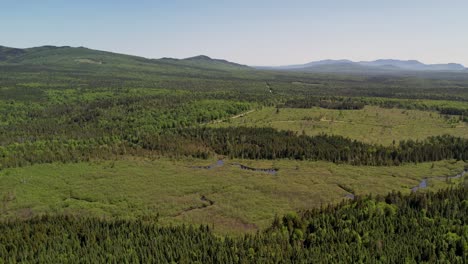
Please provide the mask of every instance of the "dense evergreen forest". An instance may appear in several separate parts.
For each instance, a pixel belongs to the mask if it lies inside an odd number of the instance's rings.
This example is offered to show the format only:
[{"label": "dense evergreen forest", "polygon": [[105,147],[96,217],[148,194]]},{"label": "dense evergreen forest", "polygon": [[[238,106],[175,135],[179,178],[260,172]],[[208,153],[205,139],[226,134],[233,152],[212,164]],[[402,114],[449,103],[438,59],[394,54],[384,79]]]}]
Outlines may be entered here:
[{"label": "dense evergreen forest", "polygon": [[12,221],[0,225],[0,257],[5,263],[26,262],[54,263],[75,262],[128,263],[132,262],[155,263],[309,263],[313,262],[330,263],[342,262],[351,263],[361,262],[398,263],[432,263],[437,261],[452,263],[464,263],[468,257],[468,192],[466,185],[458,188],[442,190],[436,193],[417,193],[409,195],[398,193],[391,193],[385,196],[359,198],[355,201],[344,202],[336,206],[330,206],[277,217],[268,229],[253,235],[245,235],[238,237],[221,237],[212,233],[209,226],[181,226],[165,227],[158,225],[157,219],[150,218],[132,221],[126,220],[86,219],[69,216],[44,216],[25,221]]},{"label": "dense evergreen forest", "polygon": [[441,136],[431,137],[423,141],[402,141],[390,147],[366,144],[338,136],[321,135],[315,136],[297,135],[293,132],[287,131],[278,131],[271,128],[250,128],[240,127],[221,129],[202,128],[171,130],[167,130],[162,133],[148,133],[124,139],[117,136],[76,140],[58,140],[26,142],[22,144],[16,143],[4,147],[0,147],[1,167],[19,167],[39,163],[89,161],[93,159],[112,159],[122,155],[133,155],[147,157],[162,156],[179,157],[210,158],[221,155],[231,158],[254,159],[282,159],[319,160],[356,165],[398,165],[411,162],[418,163],[451,159],[467,161],[468,157],[468,139],[459,138],[451,136]]},{"label": "dense evergreen forest", "polygon": [[[348,163],[356,165],[398,165],[404,162],[420,162],[447,159],[465,160],[468,156],[468,140],[449,136],[431,137],[424,141],[403,141],[392,147],[385,147],[377,145],[369,145],[338,136],[321,135],[312,137],[304,135],[298,135],[289,131],[277,131],[271,128],[249,128],[239,127],[237,128],[215,129],[186,129],[179,132],[185,139],[198,139],[203,142],[202,146],[208,146],[216,153],[235,158],[260,159],[279,159],[283,158],[294,159],[323,160],[338,163]],[[170,141],[163,138],[158,140],[163,146],[148,146],[152,149],[164,148],[165,142]],[[156,140],[149,140],[149,145]]]}]

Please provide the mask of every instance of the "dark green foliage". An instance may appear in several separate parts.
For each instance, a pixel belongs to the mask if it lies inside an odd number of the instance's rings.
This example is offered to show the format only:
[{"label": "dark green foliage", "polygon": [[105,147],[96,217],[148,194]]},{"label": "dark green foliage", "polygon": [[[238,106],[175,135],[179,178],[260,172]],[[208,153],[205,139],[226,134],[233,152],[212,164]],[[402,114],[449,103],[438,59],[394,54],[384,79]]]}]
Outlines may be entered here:
[{"label": "dark green foliage", "polygon": [[269,229],[254,235],[246,235],[239,237],[222,237],[214,235],[208,227],[202,226],[195,228],[191,226],[161,227],[157,225],[157,219],[133,220],[110,220],[78,218],[70,216],[45,216],[24,221],[13,221],[0,223],[0,260],[10,263],[19,262],[47,263],[68,262],[99,262],[184,263],[309,263],[316,262],[327,263],[344,262],[419,263],[440,261],[454,263],[463,263],[468,257],[467,225],[468,221],[468,193],[465,186],[433,193],[403,195],[399,193],[392,193],[384,197],[364,197],[352,202],[344,202],[340,205],[285,215],[282,219],[276,218]]},{"label": "dark green foliage", "polygon": [[307,97],[292,99],[287,101],[280,106],[290,108],[306,108],[319,107],[327,109],[352,110],[362,109],[366,105],[375,105],[384,108],[416,109],[421,110],[437,111],[441,114],[446,115],[451,115],[460,116],[462,121],[468,121],[468,109],[447,106],[431,105],[425,104],[424,102],[407,100],[400,100],[381,98],[350,97],[343,97],[329,96],[321,97],[313,96],[311,97]]},{"label": "dark green foliage", "polygon": [[[347,163],[355,165],[397,165],[407,162],[423,162],[449,159],[466,160],[468,156],[468,140],[449,136],[443,136],[431,137],[423,141],[402,141],[396,146],[389,147],[378,145],[371,145],[338,136],[322,135],[314,136],[298,135],[290,131],[280,131],[270,128],[259,128],[237,127],[238,128],[202,129],[185,129],[178,132],[183,138],[197,140],[212,148],[216,153],[235,158],[260,159],[279,159],[283,158],[294,159],[319,160],[331,161],[337,163]],[[165,141],[163,136],[161,141]]]},{"label": "dark green foliage", "polygon": [[468,195],[466,187],[462,187],[455,189],[445,190],[435,193],[413,194],[409,196],[404,196],[399,193],[391,193],[384,197],[368,197],[360,198],[355,202],[338,206],[301,212],[301,217],[284,216],[281,227],[273,227],[271,233],[283,232],[285,227],[292,242],[298,243],[304,246],[306,252],[312,256],[324,256],[324,262],[338,260],[349,263],[358,262],[372,262],[377,260],[385,263],[424,262],[446,261],[453,263],[464,263],[468,256],[468,234],[466,229],[468,222]]},{"label": "dark green foliage", "polygon": [[87,161],[91,159],[111,159],[119,155],[155,156],[162,155],[177,157],[186,156],[200,158],[207,158],[217,154],[224,155],[233,158],[258,159],[285,159],[319,160],[356,165],[399,165],[403,163],[414,163],[435,161],[447,159],[467,160],[468,154],[468,140],[451,136],[441,136],[431,137],[423,141],[407,140],[393,146],[372,145],[345,138],[341,136],[325,135],[312,136],[300,135],[290,131],[280,131],[270,128],[258,128],[237,127],[233,128],[190,128],[165,130],[159,133],[153,133],[143,130],[127,138],[117,136],[74,140],[41,140],[30,142],[11,144],[0,148],[0,167],[14,167],[28,165],[36,163]]},{"label": "dark green foliage", "polygon": [[447,106],[429,105],[424,104],[417,101],[399,100],[392,100],[381,98],[364,98],[358,99],[360,98],[354,98],[355,101],[360,101],[365,104],[376,105],[385,108],[396,108],[407,109],[430,110],[437,111],[441,114],[446,115],[453,115],[460,116],[463,121],[467,121],[468,113],[468,109],[464,108],[460,108]]},{"label": "dark green foliage", "polygon": [[284,103],[283,107],[292,108],[306,108],[319,107],[328,109],[351,110],[364,109],[365,104],[359,100],[351,98],[337,97],[307,97],[309,98],[297,99],[289,100]]}]

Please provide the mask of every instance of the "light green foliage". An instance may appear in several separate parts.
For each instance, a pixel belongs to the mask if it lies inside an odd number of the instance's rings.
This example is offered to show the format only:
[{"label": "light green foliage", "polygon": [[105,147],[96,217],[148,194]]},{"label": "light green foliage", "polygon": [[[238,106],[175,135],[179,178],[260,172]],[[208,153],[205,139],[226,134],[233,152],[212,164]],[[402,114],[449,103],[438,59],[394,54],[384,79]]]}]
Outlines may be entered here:
[{"label": "light green foliage", "polygon": [[[159,214],[162,223],[182,223],[207,224],[215,226],[215,231],[233,233],[254,231],[270,224],[275,214],[283,214],[291,211],[308,209],[342,201],[348,192],[340,186],[348,186],[356,195],[375,194],[384,194],[392,190],[409,193],[411,187],[417,186],[422,178],[435,176],[454,175],[463,170],[464,162],[435,162],[433,169],[430,163],[392,167],[382,167],[339,165],[326,162],[291,161],[283,160],[271,161],[227,160],[224,166],[211,169],[196,169],[191,166],[208,164],[208,161],[194,160],[170,160],[164,159],[152,160],[129,158],[114,161],[67,164],[46,164],[14,169],[6,169],[0,172],[0,195],[5,198],[2,207],[2,217],[29,217],[36,214],[49,213],[64,213],[105,217],[132,218]],[[276,175],[239,169],[229,164],[238,162],[250,167],[265,168],[280,168]],[[429,190],[455,185],[459,180],[447,183],[443,180],[429,180]],[[393,210],[390,205],[383,206],[378,203],[373,210],[386,214],[392,214]]]},{"label": "light green foliage", "polygon": [[268,107],[251,113],[243,117],[224,123],[219,123],[212,125],[217,127],[236,126],[271,127],[282,130],[291,130],[296,131],[300,134],[304,132],[308,135],[316,135],[322,133],[340,135],[368,143],[374,143],[387,145],[391,145],[394,140],[397,144],[400,140],[414,139],[424,139],[430,136],[448,134],[463,137],[468,137],[468,123],[462,122],[455,118],[442,116],[435,112],[416,110],[394,109],[387,109],[374,106],[367,106],[361,110],[337,110],[317,108],[306,109],[284,108],[278,114],[275,108]]}]

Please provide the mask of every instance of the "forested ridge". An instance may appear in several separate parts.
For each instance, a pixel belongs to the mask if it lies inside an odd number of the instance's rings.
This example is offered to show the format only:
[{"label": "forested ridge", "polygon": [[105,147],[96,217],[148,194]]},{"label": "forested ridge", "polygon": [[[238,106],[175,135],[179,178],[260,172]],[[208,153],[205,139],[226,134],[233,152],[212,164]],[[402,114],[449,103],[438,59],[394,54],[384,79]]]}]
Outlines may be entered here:
[{"label": "forested ridge", "polygon": [[389,98],[428,99],[467,101],[468,95],[467,91],[468,79],[464,73],[455,73],[439,72],[396,75],[352,75],[320,74],[268,71],[261,71],[250,68],[210,59],[202,56],[183,60],[165,59],[155,60],[82,48],[45,46],[27,49],[0,48],[0,94],[18,98],[21,94],[15,94],[16,89],[31,89],[38,94],[50,89],[96,89],[107,88],[111,89],[140,88],[153,89],[158,88],[200,91],[242,92],[242,96],[259,95],[265,96],[271,88],[273,94],[285,96],[340,96],[353,97],[360,96]]},{"label": "forested ridge", "polygon": [[340,262],[421,263],[443,262],[464,263],[468,257],[468,202],[468,194],[466,186],[442,190],[436,193],[414,193],[408,196],[397,193],[374,197],[366,196],[334,206],[329,206],[276,218],[268,229],[253,235],[244,235],[237,237],[224,237],[213,234],[209,226],[179,226],[165,227],[158,224],[157,218],[151,218],[135,220],[115,220],[91,218],[77,218],[73,216],[43,216],[24,221],[13,221],[5,222],[0,225],[0,261],[7,263],[24,262],[40,263],[87,262],[202,263],[332,263]]}]

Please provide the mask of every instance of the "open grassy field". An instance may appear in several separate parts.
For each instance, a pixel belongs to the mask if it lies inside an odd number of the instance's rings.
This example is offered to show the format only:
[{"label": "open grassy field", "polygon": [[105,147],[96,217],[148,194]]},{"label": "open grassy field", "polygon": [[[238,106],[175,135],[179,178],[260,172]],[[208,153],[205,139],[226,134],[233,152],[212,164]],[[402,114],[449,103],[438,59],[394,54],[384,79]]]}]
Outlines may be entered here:
[{"label": "open grassy field", "polygon": [[374,105],[379,102],[389,102],[394,103],[398,105],[410,107],[407,109],[421,109],[419,110],[429,109],[454,108],[468,110],[468,102],[464,101],[437,100],[421,99],[415,99],[393,98],[371,97],[362,97],[363,101],[364,101],[372,105]]},{"label": "open grassy field", "polygon": [[429,136],[448,134],[463,137],[468,137],[468,123],[459,121],[457,117],[445,117],[436,112],[415,110],[389,109],[372,106],[367,106],[361,110],[336,110],[317,108],[304,109],[292,108],[281,108],[278,113],[276,108],[268,107],[248,114],[242,117],[221,122],[211,125],[217,127],[238,126],[271,127],[282,130],[291,130],[310,135],[314,135],[322,133],[340,135],[368,143],[376,143],[386,145],[391,145],[394,139],[397,144],[400,140],[413,139],[423,139]]},{"label": "open grassy field", "polygon": [[[217,161],[189,160],[150,160],[127,157],[121,160],[89,163],[32,165],[28,167],[2,170],[0,174],[0,195],[2,199],[0,211],[3,218],[14,217],[21,218],[43,213],[66,213],[104,217],[130,218],[160,214],[160,221],[164,224],[178,224],[182,223],[209,224],[219,233],[253,232],[270,224],[275,214],[281,215],[288,212],[339,202],[352,192],[358,196],[369,193],[384,194],[393,190],[409,193],[411,187],[417,186],[423,177],[454,175],[463,170],[465,163],[452,161],[418,164],[411,164],[395,167],[374,167],[341,165],[325,162],[318,162],[283,160],[271,161],[236,160],[226,160],[224,165],[210,169],[192,168],[195,166],[213,164]],[[277,175],[244,170],[231,164],[237,162],[254,168],[279,168]],[[428,190],[446,187],[459,181],[458,179],[450,182],[439,180],[430,180]]]}]

